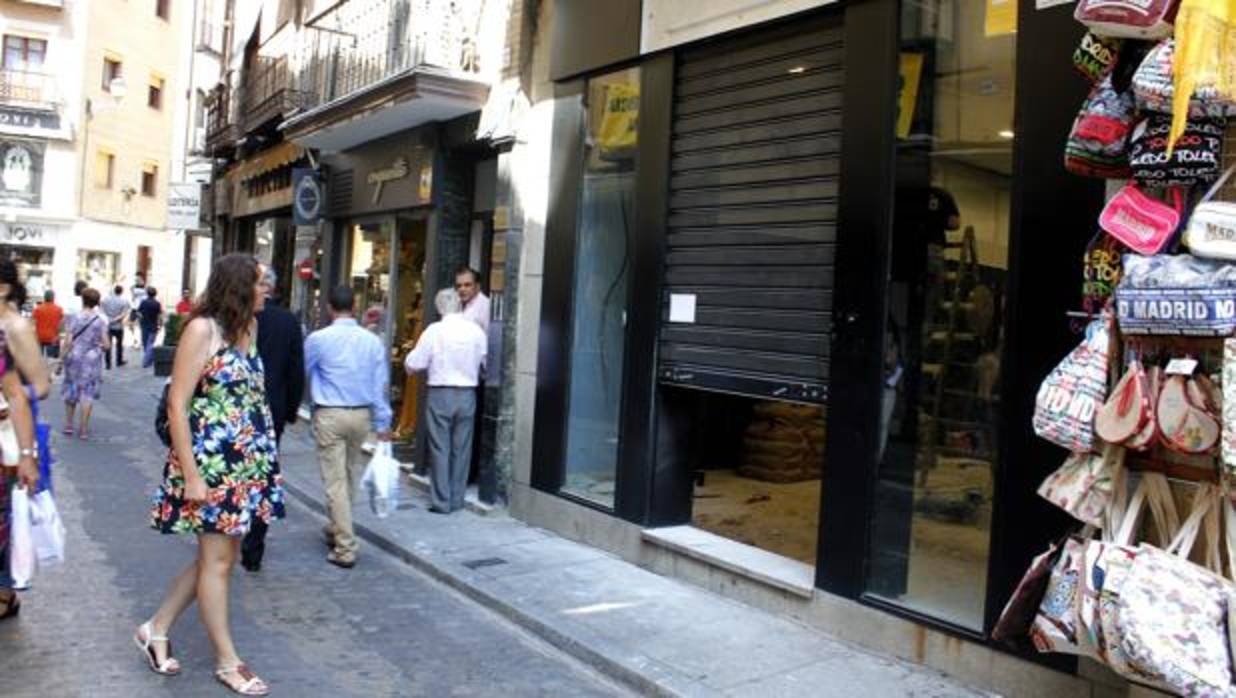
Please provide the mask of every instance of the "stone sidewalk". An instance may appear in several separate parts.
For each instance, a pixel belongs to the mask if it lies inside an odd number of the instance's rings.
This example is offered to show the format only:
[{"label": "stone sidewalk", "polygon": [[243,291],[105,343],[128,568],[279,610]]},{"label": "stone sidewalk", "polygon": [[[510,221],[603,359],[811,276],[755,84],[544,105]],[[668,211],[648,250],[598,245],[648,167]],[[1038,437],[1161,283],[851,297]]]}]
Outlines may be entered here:
[{"label": "stone sidewalk", "polygon": [[[469,510],[445,516],[427,512],[428,499],[419,487],[404,486],[399,510],[386,519],[376,518],[363,500],[354,507],[355,524],[362,543],[357,569],[366,565],[365,545],[376,546],[462,592],[606,674],[649,696],[751,696],[761,698],[802,696],[945,697],[990,695],[967,688],[929,669],[867,652],[810,628],[643,569],[600,550],[564,539],[511,518],[497,509],[484,516]],[[324,499],[316,457],[303,421],[284,434],[283,469],[292,495],[321,513]]]}]

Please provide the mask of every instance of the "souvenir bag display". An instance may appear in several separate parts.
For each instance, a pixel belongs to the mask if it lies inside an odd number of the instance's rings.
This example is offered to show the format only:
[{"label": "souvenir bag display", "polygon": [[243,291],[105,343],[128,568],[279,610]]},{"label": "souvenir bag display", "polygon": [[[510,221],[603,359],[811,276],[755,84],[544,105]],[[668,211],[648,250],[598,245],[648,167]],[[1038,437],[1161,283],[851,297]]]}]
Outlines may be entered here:
[{"label": "souvenir bag display", "polygon": [[1049,545],[1048,550],[1033,559],[1025,574],[1008,601],[992,631],[992,639],[1005,643],[1017,649],[1028,649],[1027,641],[1038,610],[1045,596],[1053,571],[1069,538],[1065,538]]},{"label": "souvenir bag display", "polygon": [[[1174,39],[1166,39],[1153,47],[1144,57],[1134,73],[1132,80],[1132,88],[1138,109],[1143,112],[1153,112],[1169,116],[1173,114],[1175,96],[1174,75],[1174,65],[1176,44]],[[1234,112],[1231,106],[1220,100],[1214,90],[1204,88],[1193,93],[1187,103],[1187,119],[1223,118]],[[1168,132],[1172,128],[1169,118]]]},{"label": "souvenir bag display", "polygon": [[1107,77],[1093,88],[1073,124],[1065,147],[1065,166],[1068,171],[1081,176],[1104,178],[1126,178],[1132,173],[1129,164],[1129,139],[1134,125],[1136,108],[1131,92],[1115,90],[1111,77]]},{"label": "souvenir bag display", "polygon": [[1079,0],[1073,16],[1098,35],[1141,39],[1158,39],[1171,35],[1179,0]]},{"label": "souvenir bag display", "polygon": [[1100,216],[1100,227],[1110,235],[1135,252],[1148,256],[1157,254],[1163,250],[1172,238],[1179,224],[1183,210],[1183,201],[1180,190],[1176,188],[1169,190],[1174,203],[1170,205],[1145,193],[1134,183],[1128,183],[1107,202]]},{"label": "souvenir bag display", "polygon": [[1204,454],[1212,451],[1220,440],[1220,429],[1218,402],[1222,399],[1217,395],[1218,389],[1205,375],[1191,376],[1176,374],[1167,376],[1159,393],[1155,412],[1161,441],[1169,449],[1186,454]]},{"label": "souvenir bag display", "polygon": [[1105,312],[1088,326],[1084,341],[1050,372],[1037,391],[1032,425],[1037,435],[1071,451],[1088,452],[1095,448],[1094,420],[1095,412],[1105,399],[1110,339],[1111,314]]},{"label": "souvenir bag display", "polygon": [[1083,534],[1070,537],[1063,545],[1049,575],[1041,601],[1029,630],[1029,636],[1035,648],[1042,653],[1052,652],[1079,655],[1095,656],[1093,648],[1079,644],[1077,605],[1081,578],[1084,573],[1085,557],[1089,536]]},{"label": "souvenir bag display", "polygon": [[1087,32],[1083,37],[1078,47],[1073,54],[1073,62],[1076,69],[1093,83],[1099,83],[1111,73],[1115,66],[1120,55],[1122,41],[1117,38],[1099,36],[1092,32]]},{"label": "souvenir bag display", "polygon": [[1152,113],[1134,128],[1130,142],[1129,162],[1134,180],[1144,187],[1190,187],[1200,183],[1210,184],[1219,177],[1221,156],[1226,119],[1189,119],[1185,130],[1169,153],[1168,147],[1171,119],[1167,115]]},{"label": "souvenir bag display", "polygon": [[1129,365],[1123,376],[1111,391],[1107,400],[1096,412],[1095,429],[1098,436],[1107,444],[1122,444],[1139,434],[1147,421],[1151,412],[1146,374],[1139,361],[1133,360]]},{"label": "souvenir bag display", "polygon": [[1081,522],[1099,528],[1104,528],[1107,513],[1112,501],[1116,478],[1123,476],[1121,470],[1125,452],[1123,447],[1108,444],[1101,453],[1071,453],[1063,464],[1043,481],[1038,490],[1039,495],[1068,513]]},{"label": "souvenir bag display", "polygon": [[1173,255],[1161,254],[1156,256],[1127,255],[1123,260],[1123,274],[1115,293],[1115,308],[1121,332],[1127,335],[1164,335],[1227,336],[1236,331],[1236,316],[1228,310],[1236,300],[1236,266],[1187,254]]},{"label": "souvenir bag display", "polygon": [[1234,165],[1211,187],[1193,210],[1186,228],[1184,241],[1193,255],[1236,262],[1236,203],[1226,202],[1218,202],[1212,200],[1236,170]]},{"label": "souvenir bag display", "polygon": [[[1228,605],[1232,592],[1231,584],[1217,573],[1221,571],[1219,551],[1219,492],[1212,484],[1198,485],[1190,514],[1166,550],[1142,543],[1121,589],[1115,616],[1115,630],[1118,634],[1121,650],[1142,673],[1158,678],[1159,682],[1182,695],[1229,695],[1232,679],[1228,632]],[[1187,559],[1199,535],[1203,538],[1206,567],[1195,564]]]}]

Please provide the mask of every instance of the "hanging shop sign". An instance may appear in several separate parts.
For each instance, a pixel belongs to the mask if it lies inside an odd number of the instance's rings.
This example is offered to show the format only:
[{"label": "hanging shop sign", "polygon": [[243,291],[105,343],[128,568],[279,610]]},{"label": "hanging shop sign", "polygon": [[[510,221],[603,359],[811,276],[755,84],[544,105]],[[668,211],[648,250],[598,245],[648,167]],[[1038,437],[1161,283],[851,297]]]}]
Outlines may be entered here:
[{"label": "hanging shop sign", "polygon": [[315,225],[320,221],[324,207],[324,194],[321,181],[316,170],[312,168],[293,168],[293,225]]},{"label": "hanging shop sign", "polygon": [[41,190],[46,144],[42,141],[0,138],[0,206],[35,208],[41,206]]},{"label": "hanging shop sign", "polygon": [[169,183],[167,227],[171,229],[178,230],[198,230],[204,227],[201,220],[202,184],[194,182],[187,183]]}]

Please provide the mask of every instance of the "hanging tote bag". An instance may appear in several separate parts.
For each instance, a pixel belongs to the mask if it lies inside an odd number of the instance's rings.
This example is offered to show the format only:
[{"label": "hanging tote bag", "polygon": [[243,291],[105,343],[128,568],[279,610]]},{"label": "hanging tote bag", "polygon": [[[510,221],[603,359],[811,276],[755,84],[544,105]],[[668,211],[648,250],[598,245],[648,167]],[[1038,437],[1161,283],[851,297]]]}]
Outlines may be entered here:
[{"label": "hanging tote bag", "polygon": [[[1070,537],[1066,536],[1062,540],[1052,543],[1046,551],[1033,559],[1022,579],[1014,590],[992,631],[992,638],[1019,650],[1028,650],[1034,646],[1030,642],[1031,628],[1047,591],[1053,572]],[[1082,534],[1085,538],[1090,534]]]},{"label": "hanging tote bag", "polygon": [[1110,344],[1111,313],[1105,312],[1088,326],[1084,341],[1050,372],[1041,385],[1036,395],[1032,425],[1037,435],[1070,451],[1087,452],[1095,448],[1094,414],[1105,398]]},{"label": "hanging tote bag", "polygon": [[1127,178],[1131,173],[1129,162],[1129,139],[1135,123],[1136,107],[1132,93],[1127,90],[1122,92],[1115,89],[1110,76],[1105,78],[1091,90],[1072,126],[1065,146],[1065,166],[1068,171],[1080,176],[1115,179]]},{"label": "hanging tote bag", "polygon": [[[1221,504],[1217,488],[1211,485],[1200,485],[1194,498],[1192,512],[1166,550],[1142,543],[1122,588],[1116,614],[1121,649],[1142,672],[1159,677],[1161,682],[1183,696],[1228,695],[1232,682],[1227,620],[1231,584],[1219,576],[1218,535],[1218,508]],[[1187,560],[1199,533],[1205,533],[1207,569]]]},{"label": "hanging tote bag", "polygon": [[1079,0],[1073,16],[1098,35],[1139,39],[1160,39],[1171,35],[1178,4],[1177,0]]},{"label": "hanging tote bag", "polygon": [[32,523],[29,494],[24,486],[15,486],[11,491],[9,516],[10,520],[8,551],[10,571],[14,589],[24,590],[29,588],[36,569],[36,556],[32,530]]},{"label": "hanging tote bag", "polygon": [[1129,162],[1134,180],[1143,187],[1191,187],[1199,183],[1209,184],[1218,179],[1226,121],[1222,118],[1190,119],[1183,134],[1176,142],[1170,154],[1167,147],[1171,123],[1169,115],[1151,114],[1134,128],[1130,141]]},{"label": "hanging tote bag", "polygon": [[1178,189],[1170,190],[1175,203],[1171,206],[1142,192],[1134,183],[1128,183],[1109,200],[1100,216],[1100,225],[1103,230],[1132,250],[1146,256],[1156,255],[1165,248],[1179,225],[1183,207],[1182,195]]},{"label": "hanging tote bag", "polygon": [[1212,201],[1215,196],[1236,170],[1236,165],[1224,172],[1223,176],[1210,188],[1194,209],[1186,228],[1184,242],[1192,253],[1198,256],[1229,261],[1236,261],[1236,203]]},{"label": "hanging tote bag", "polygon": [[1041,653],[1060,653],[1097,657],[1093,649],[1079,643],[1077,610],[1080,585],[1084,573],[1085,555],[1088,545],[1088,538],[1076,534],[1066,541],[1050,573],[1041,602],[1029,630],[1030,638],[1035,648]]},{"label": "hanging tote bag", "polygon": [[1230,107],[1236,100],[1236,4],[1230,0],[1181,0],[1174,34],[1176,53],[1173,60],[1172,128],[1169,138],[1173,143],[1184,131],[1189,112],[1189,101],[1198,98],[1218,102]]},{"label": "hanging tote bag", "polygon": [[1122,465],[1126,449],[1120,446],[1108,444],[1104,446],[1102,453],[1071,453],[1061,467],[1047,477],[1038,488],[1038,494],[1082,522],[1100,528],[1104,528],[1106,514],[1112,503],[1115,479],[1122,476]]}]

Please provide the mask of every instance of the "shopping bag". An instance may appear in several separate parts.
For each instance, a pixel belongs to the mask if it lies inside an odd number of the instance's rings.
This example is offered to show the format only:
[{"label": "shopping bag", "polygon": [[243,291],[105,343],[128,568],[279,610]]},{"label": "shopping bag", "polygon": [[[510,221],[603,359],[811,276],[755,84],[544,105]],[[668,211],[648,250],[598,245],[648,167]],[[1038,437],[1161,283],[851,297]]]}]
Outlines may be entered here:
[{"label": "shopping bag", "polygon": [[1051,544],[1048,550],[1033,559],[1023,577],[1012,594],[991,634],[993,639],[1006,644],[1016,649],[1027,649],[1029,633],[1039,607],[1047,591],[1053,569],[1061,556],[1067,538]]},{"label": "shopping bag", "polygon": [[64,561],[66,532],[51,492],[44,490],[29,498],[31,533],[35,555],[40,567],[48,566]]},{"label": "shopping bag", "polygon": [[1104,312],[1100,318],[1092,322],[1087,329],[1086,339],[1075,349],[1045,378],[1036,396],[1032,425],[1037,435],[1071,451],[1086,452],[1095,448],[1094,419],[1096,411],[1106,398],[1111,317],[1110,313]]},{"label": "shopping bag", "polygon": [[393,456],[390,442],[379,442],[363,474],[362,483],[368,493],[371,509],[380,518],[385,518],[397,509],[400,471],[398,462]]},{"label": "shopping bag", "polygon": [[51,470],[54,460],[51,445],[51,425],[40,419],[39,402],[31,390],[31,400],[32,418],[34,423],[40,476],[36,494],[46,491],[53,491]]},{"label": "shopping bag", "polygon": [[29,588],[36,568],[36,557],[33,539],[30,505],[30,498],[24,486],[12,488],[10,502],[10,512],[9,553],[10,573],[15,589],[22,590]]},{"label": "shopping bag", "polygon": [[1124,456],[1125,449],[1115,445],[1106,445],[1101,454],[1083,452],[1070,454],[1062,466],[1046,478],[1038,489],[1038,494],[1070,514],[1081,522],[1103,529],[1105,516],[1112,499],[1114,480],[1118,476]]}]

